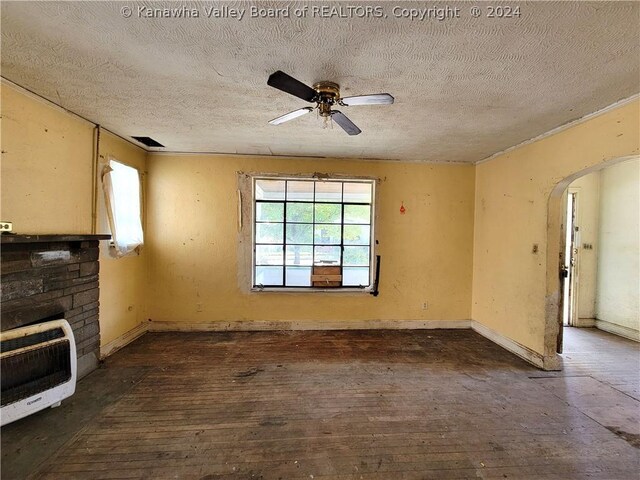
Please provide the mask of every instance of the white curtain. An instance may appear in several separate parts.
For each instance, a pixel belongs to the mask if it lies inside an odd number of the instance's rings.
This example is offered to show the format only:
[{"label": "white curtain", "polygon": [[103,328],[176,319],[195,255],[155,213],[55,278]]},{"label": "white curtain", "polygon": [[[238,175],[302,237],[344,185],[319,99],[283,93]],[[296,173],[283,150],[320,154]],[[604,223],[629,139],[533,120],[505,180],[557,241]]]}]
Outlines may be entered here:
[{"label": "white curtain", "polygon": [[143,243],[143,235],[141,215],[141,184],[138,170],[111,159],[102,171],[102,181],[106,204],[109,223],[117,257],[121,257],[135,252]]}]

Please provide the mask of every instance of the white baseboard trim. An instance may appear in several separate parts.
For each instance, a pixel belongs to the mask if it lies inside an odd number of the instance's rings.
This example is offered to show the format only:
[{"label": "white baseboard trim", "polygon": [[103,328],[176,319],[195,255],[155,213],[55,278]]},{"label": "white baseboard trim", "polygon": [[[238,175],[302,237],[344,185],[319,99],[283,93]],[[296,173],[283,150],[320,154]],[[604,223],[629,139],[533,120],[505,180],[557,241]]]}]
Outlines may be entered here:
[{"label": "white baseboard trim", "polygon": [[573,326],[579,328],[590,328],[594,327],[596,323],[596,319],[594,318],[578,318]]},{"label": "white baseboard trim", "polygon": [[471,324],[471,320],[429,320],[321,320],[267,321],[254,320],[232,321],[220,321],[204,323],[179,322],[175,321],[158,321],[150,320],[148,324],[148,331],[157,332],[175,331],[179,332],[190,331],[259,331],[282,330],[352,330],[385,329],[395,330],[408,329],[469,329]]},{"label": "white baseboard trim", "polygon": [[136,327],[110,342],[100,347],[100,353],[101,359],[103,359],[114,353],[143,335],[148,331],[148,322],[143,322]]},{"label": "white baseboard trim", "polygon": [[471,328],[481,335],[512,353],[539,368],[544,368],[544,364],[543,355],[530,349],[507,337],[472,319],[471,324]]},{"label": "white baseboard trim", "polygon": [[627,327],[601,320],[595,319],[595,327],[604,331],[633,340],[640,343],[640,331]]}]

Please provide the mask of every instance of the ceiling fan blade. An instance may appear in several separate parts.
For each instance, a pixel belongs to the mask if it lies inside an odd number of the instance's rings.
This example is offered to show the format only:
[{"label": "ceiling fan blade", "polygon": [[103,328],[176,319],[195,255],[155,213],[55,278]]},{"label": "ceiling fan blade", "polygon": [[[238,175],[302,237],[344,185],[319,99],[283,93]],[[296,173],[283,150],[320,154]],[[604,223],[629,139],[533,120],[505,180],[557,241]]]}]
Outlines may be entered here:
[{"label": "ceiling fan blade", "polygon": [[273,125],[277,125],[294,119],[313,111],[313,107],[306,107],[293,111],[281,116],[271,120],[267,122]]},{"label": "ceiling fan blade", "polygon": [[332,110],[331,112],[332,118],[347,134],[352,135],[357,135],[361,133],[361,130],[347,117],[338,110]]},{"label": "ceiling fan blade", "polygon": [[381,93],[379,94],[375,94],[355,96],[342,98],[340,102],[348,106],[363,105],[386,105],[394,103],[394,97],[387,93]]},{"label": "ceiling fan blade", "polygon": [[317,94],[315,90],[287,74],[281,71],[277,71],[270,75],[267,83],[268,85],[295,96],[308,102],[312,102],[316,98]]}]

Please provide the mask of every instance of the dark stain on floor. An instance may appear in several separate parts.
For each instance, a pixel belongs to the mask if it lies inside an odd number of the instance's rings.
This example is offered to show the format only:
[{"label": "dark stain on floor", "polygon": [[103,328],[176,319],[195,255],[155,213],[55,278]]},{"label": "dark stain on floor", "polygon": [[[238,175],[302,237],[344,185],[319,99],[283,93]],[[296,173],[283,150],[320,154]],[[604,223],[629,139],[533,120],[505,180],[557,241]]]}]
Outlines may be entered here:
[{"label": "dark stain on floor", "polygon": [[259,373],[264,371],[264,369],[257,367],[252,367],[252,368],[242,371],[238,372],[235,374],[235,378],[247,378],[252,377],[258,374]]},{"label": "dark stain on floor", "polygon": [[627,432],[623,431],[616,427],[609,426],[605,426],[608,430],[626,441],[631,445],[636,448],[640,449],[640,435]]}]

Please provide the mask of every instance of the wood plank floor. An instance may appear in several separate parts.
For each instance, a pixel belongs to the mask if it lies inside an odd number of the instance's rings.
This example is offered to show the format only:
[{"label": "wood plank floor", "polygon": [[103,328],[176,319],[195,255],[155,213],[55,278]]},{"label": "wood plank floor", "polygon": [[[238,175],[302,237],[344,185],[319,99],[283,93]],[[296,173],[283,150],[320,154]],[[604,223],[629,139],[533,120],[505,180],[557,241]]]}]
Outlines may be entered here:
[{"label": "wood plank floor", "polygon": [[564,329],[564,334],[568,337],[565,341],[563,358],[564,362],[563,376],[588,376],[613,387],[640,401],[640,348],[638,343],[594,328],[573,328],[569,327]]},{"label": "wood plank floor", "polygon": [[[33,474],[33,478],[62,479],[182,478],[187,479],[512,479],[638,479],[640,454],[631,426],[640,404],[632,395],[637,376],[638,344],[597,332],[595,341],[610,346],[611,362],[596,362],[576,346],[575,363],[570,357],[572,332],[568,332],[565,371],[552,374],[535,369],[472,331],[465,330],[397,331],[181,333],[149,333],[107,360],[105,368],[111,371],[142,371],[118,399],[103,408]],[[628,400],[617,425],[603,425],[579,391],[596,392],[598,402]],[[20,421],[3,429],[3,451],[20,429]],[[45,412],[41,416],[65,414],[62,408]],[[626,364],[614,361],[617,350]],[[576,337],[575,344],[589,342]]]}]

